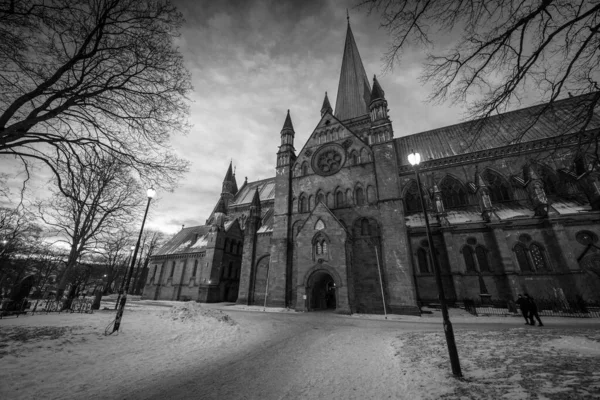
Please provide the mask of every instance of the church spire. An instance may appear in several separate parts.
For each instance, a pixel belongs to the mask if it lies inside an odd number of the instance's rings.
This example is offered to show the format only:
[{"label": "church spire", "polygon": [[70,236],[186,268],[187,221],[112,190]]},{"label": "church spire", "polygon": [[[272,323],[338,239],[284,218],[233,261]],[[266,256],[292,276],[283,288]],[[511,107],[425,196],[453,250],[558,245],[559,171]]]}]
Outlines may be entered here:
[{"label": "church spire", "polygon": [[295,160],[295,156],[293,144],[295,134],[289,110],[288,109],[286,118],[283,127],[281,131],[281,144],[279,148],[277,162],[278,167],[287,165],[291,165]]},{"label": "church spire", "polygon": [[337,96],[335,115],[339,120],[345,120],[361,116],[369,113],[369,109],[371,89],[351,28],[348,20],[345,45],[342,63]]},{"label": "church spire", "polygon": [[323,117],[326,113],[331,112],[329,113],[333,112],[330,102],[328,98],[327,92],[325,92],[325,96],[321,110],[321,117]]},{"label": "church spire", "polygon": [[237,184],[233,170],[232,162],[231,160],[225,177],[223,181],[222,188],[222,193],[227,193],[233,195],[237,193],[238,189]]}]

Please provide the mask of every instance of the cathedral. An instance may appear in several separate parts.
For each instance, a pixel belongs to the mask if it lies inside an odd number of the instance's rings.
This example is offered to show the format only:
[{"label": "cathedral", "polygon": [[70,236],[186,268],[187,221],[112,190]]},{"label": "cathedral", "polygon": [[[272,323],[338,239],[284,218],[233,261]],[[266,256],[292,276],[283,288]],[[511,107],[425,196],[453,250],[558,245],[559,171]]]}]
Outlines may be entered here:
[{"label": "cathedral", "polygon": [[[274,177],[238,185],[231,164],[225,175],[221,195],[205,225],[183,228],[152,257],[142,298],[168,300],[189,300],[291,308],[300,311],[332,309],[342,313],[384,313],[419,314],[421,305],[439,302],[431,254],[439,260],[443,289],[450,304],[473,300],[515,300],[518,293],[528,292],[537,298],[581,298],[592,303],[600,301],[600,164],[592,152],[582,151],[581,140],[599,131],[600,117],[592,114],[582,135],[583,120],[578,112],[589,97],[579,96],[469,122],[395,138],[384,90],[376,78],[368,80],[353,34],[348,23],[335,109],[325,93],[320,120],[306,143],[294,143],[295,133],[290,112],[285,118],[276,155]],[[418,168],[422,184],[420,191],[407,155],[415,151],[423,158]],[[431,222],[433,252],[429,249],[424,220],[423,205]]]}]

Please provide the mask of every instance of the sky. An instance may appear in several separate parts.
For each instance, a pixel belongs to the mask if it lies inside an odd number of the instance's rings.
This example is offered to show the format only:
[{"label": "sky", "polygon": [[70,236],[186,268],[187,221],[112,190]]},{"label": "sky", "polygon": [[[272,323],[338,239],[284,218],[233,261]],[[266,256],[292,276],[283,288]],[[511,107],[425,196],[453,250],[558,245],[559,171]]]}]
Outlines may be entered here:
[{"label": "sky", "polygon": [[[177,43],[192,77],[193,90],[190,96],[190,121],[192,128],[186,136],[172,136],[172,146],[178,154],[191,162],[190,170],[173,193],[159,193],[153,202],[146,226],[172,235],[181,228],[204,224],[218,200],[223,179],[231,160],[235,168],[237,183],[240,188],[246,177],[251,181],[273,177],[281,130],[289,108],[295,131],[295,148],[299,151],[318,123],[324,96],[327,91],[334,110],[347,26],[346,9],[349,9],[349,20],[366,72],[370,79],[376,74],[385,92],[395,138],[461,122],[465,110],[446,104],[436,105],[425,102],[431,89],[420,84],[418,79],[425,54],[422,49],[408,49],[393,70],[385,72],[384,55],[389,45],[388,33],[379,27],[379,16],[355,7],[357,0],[343,1],[196,1],[173,0],[186,19]],[[46,186],[50,175],[42,169],[36,169],[28,186],[29,198],[42,198],[48,194]],[[15,170],[16,160],[0,160],[0,172]],[[10,178],[9,185],[16,189],[24,177],[21,173]],[[447,38],[445,45],[452,44],[452,38]]]}]

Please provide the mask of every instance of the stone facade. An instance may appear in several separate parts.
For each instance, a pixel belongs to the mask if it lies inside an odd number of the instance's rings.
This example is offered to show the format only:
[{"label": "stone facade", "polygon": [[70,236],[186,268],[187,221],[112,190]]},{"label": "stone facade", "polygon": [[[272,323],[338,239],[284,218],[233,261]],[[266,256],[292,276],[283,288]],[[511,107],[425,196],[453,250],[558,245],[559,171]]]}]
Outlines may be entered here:
[{"label": "stone facade", "polygon": [[[294,130],[289,110],[280,134],[280,145],[275,164],[275,178],[245,183],[238,189],[230,164],[224,180],[222,194],[206,225],[182,230],[152,258],[144,297],[175,300],[222,301],[292,308],[298,311],[333,309],[345,313],[390,313],[418,314],[421,303],[438,303],[438,293],[415,173],[406,156],[415,149],[425,158],[419,167],[425,206],[431,222],[434,252],[440,264],[444,293],[451,302],[487,298],[513,301],[518,293],[527,292],[538,298],[582,298],[588,301],[600,301],[600,176],[598,160],[591,155],[573,150],[582,136],[575,114],[585,96],[558,101],[541,115],[539,106],[395,139],[384,90],[376,79],[368,81],[349,25],[335,113],[326,94],[317,127],[298,153],[294,147]],[[596,114],[586,128],[592,133],[600,129],[600,119]],[[521,141],[510,143],[507,139],[513,132],[523,132]]]}]

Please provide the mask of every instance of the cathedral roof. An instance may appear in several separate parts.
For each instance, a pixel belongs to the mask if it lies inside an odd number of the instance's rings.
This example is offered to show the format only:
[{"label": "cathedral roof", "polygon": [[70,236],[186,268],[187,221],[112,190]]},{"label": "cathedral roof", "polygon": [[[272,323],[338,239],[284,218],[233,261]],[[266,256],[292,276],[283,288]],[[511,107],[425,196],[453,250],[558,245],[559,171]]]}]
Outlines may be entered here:
[{"label": "cathedral roof", "polygon": [[275,199],[275,177],[253,182],[249,182],[241,188],[232,201],[229,206],[234,205],[251,204],[255,191],[258,191],[261,202]]},{"label": "cathedral roof", "polygon": [[287,130],[291,130],[293,133],[294,129],[291,120],[289,108],[287,111],[287,115],[283,126],[282,131]]},{"label": "cathedral roof", "polygon": [[187,253],[193,253],[201,251],[205,248],[208,242],[207,239],[207,235],[210,229],[210,226],[196,226],[182,229],[172,238],[159,249],[154,255],[182,254]]},{"label": "cathedral roof", "polygon": [[[581,102],[589,101],[590,94],[556,101],[545,113],[539,114],[547,104],[542,104],[497,115],[485,119],[475,120],[401,137],[395,139],[398,151],[398,165],[408,165],[407,157],[413,150],[420,153],[423,161],[434,159],[440,159],[480,151],[503,147],[509,144],[523,143],[548,138],[576,133],[581,128],[584,118],[581,114]],[[586,130],[600,129],[600,115],[594,114]],[[519,141],[515,141],[515,136],[520,132],[524,133]]]},{"label": "cathedral roof", "polygon": [[369,113],[370,96],[371,92],[370,86],[349,22],[348,24],[346,38],[337,95],[335,115],[339,120],[345,120],[357,117]]}]

